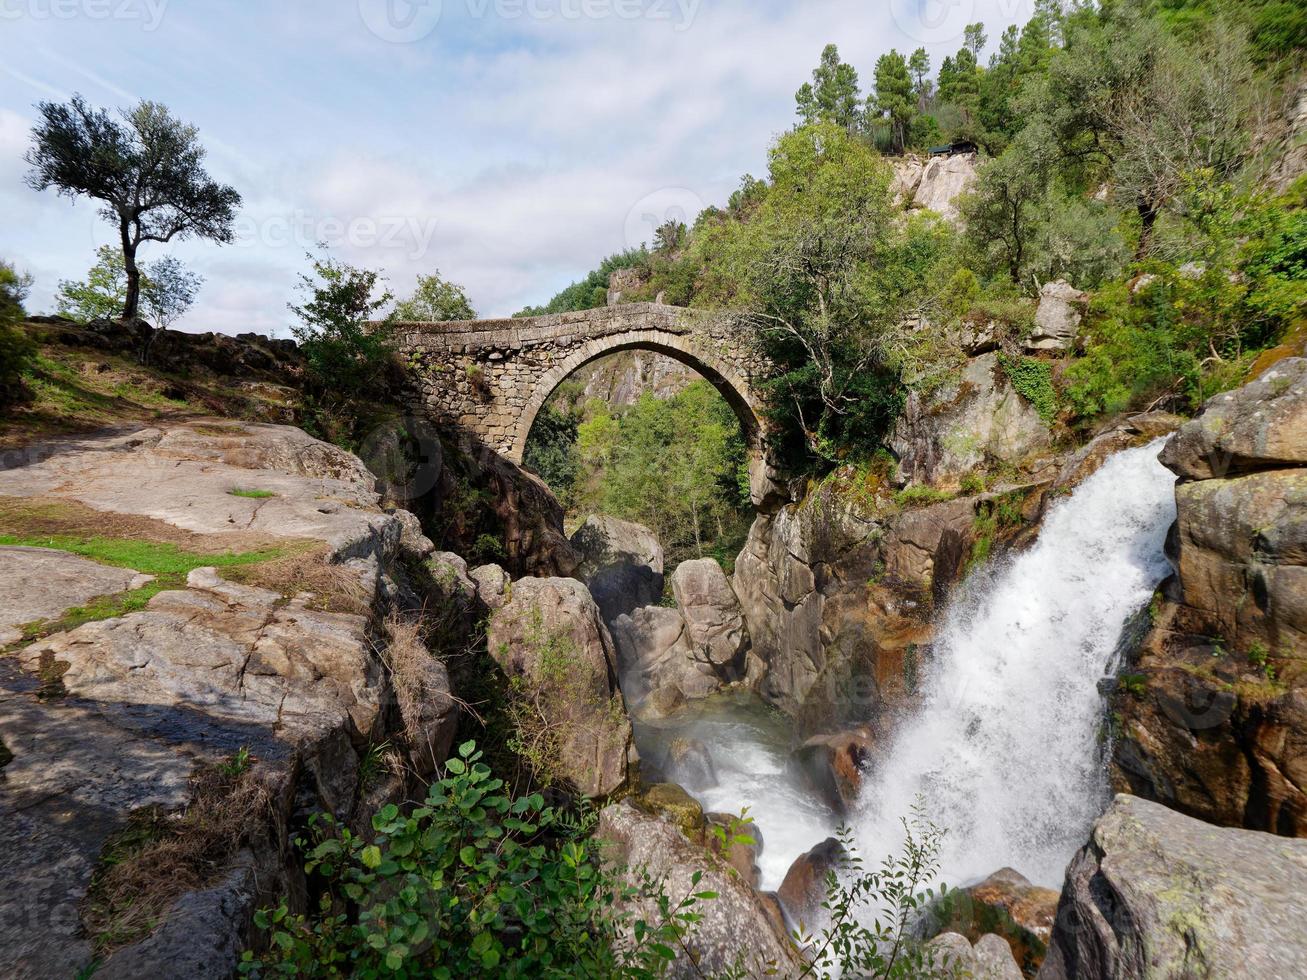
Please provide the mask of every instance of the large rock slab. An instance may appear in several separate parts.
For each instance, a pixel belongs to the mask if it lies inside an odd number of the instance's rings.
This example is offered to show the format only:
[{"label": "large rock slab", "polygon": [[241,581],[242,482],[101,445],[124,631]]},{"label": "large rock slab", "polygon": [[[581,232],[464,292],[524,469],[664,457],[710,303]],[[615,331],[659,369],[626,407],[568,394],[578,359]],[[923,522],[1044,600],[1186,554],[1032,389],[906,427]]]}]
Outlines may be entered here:
[{"label": "large rock slab", "polygon": [[1048,953],[1038,976],[1043,980],[1166,977],[1295,977],[1307,975],[1307,903],[1307,842],[1248,831],[1218,828],[1138,798],[1121,795],[1096,824],[1089,843],[1071,860]]},{"label": "large rock slab", "polygon": [[[212,569],[196,569],[183,587],[158,593],[142,610],[49,636],[0,661],[0,875],[7,884],[0,898],[0,950],[9,976],[39,978],[83,974],[96,955],[81,918],[87,889],[105,847],[143,806],[175,813],[193,800],[195,773],[248,751],[251,775],[268,794],[268,813],[250,820],[251,853],[177,899],[150,936],[100,957],[104,976],[174,975],[225,977],[233,973],[235,953],[248,941],[252,908],[286,889],[284,857],[293,809],[324,809],[353,820],[359,785],[359,758],[369,742],[385,737],[389,688],[364,616],[325,612],[310,593],[291,596],[225,581]],[[203,419],[37,445],[9,456],[0,476],[0,495],[34,499],[56,516],[63,500],[104,512],[106,531],[176,543],[199,531],[197,549],[260,547],[289,538],[325,541],[330,559],[345,566],[333,579],[372,609],[398,587],[386,574],[412,522],[379,508],[372,477],[355,457],[288,427]],[[5,608],[23,620],[140,583],[130,570],[108,568],[55,552],[8,550],[0,566],[0,592],[17,598]],[[275,494],[251,498],[230,493],[243,488]]]},{"label": "large rock slab", "polygon": [[714,559],[705,558],[682,562],[673,573],[672,586],[678,609],[686,625],[686,637],[692,648],[701,653],[714,668],[727,672],[738,665],[748,645],[748,635],[739,603],[722,568]]},{"label": "large rock slab", "polygon": [[1307,466],[1307,358],[1293,357],[1279,361],[1251,383],[1211,398],[1199,416],[1182,426],[1160,456],[1161,461],[1183,479],[1202,480],[1232,476],[1255,470]]},{"label": "large rock slab", "polygon": [[[381,512],[373,478],[354,455],[310,437],[295,427],[219,420],[201,420],[157,428],[145,428],[111,439],[86,438],[34,446],[24,453],[28,464],[0,470],[0,495],[75,500],[96,510],[154,518],[193,532],[216,534],[239,532],[323,540],[340,556],[356,557],[398,547],[402,529],[399,519]],[[273,496],[247,497],[233,494],[242,491],[262,491]]]},{"label": "large rock slab", "polygon": [[1063,279],[1045,283],[1041,288],[1035,316],[1035,328],[1025,344],[1026,349],[1034,351],[1067,350],[1074,345],[1079,326],[1088,303],[1088,294],[1076,289]]},{"label": "large rock slab", "polygon": [[528,689],[540,718],[540,731],[527,734],[540,740],[548,769],[540,775],[564,778],[587,796],[603,796],[618,791],[627,780],[632,733],[616,678],[616,656],[610,635],[587,588],[577,580],[562,578],[525,578],[513,583],[510,600],[491,615],[488,631],[489,651],[511,680]]},{"label": "large rock slab", "polygon": [[[710,853],[699,840],[691,841],[684,829],[666,816],[646,813],[627,800],[602,810],[596,836],[610,844],[612,861],[631,869],[644,869],[662,881],[666,894],[676,900],[692,892],[713,891],[718,896],[694,907],[703,918],[693,926],[667,975],[674,977],[697,977],[719,975],[740,966],[750,975],[796,976],[805,966],[774,915],[742,874]],[[635,910],[648,921],[658,921],[659,911],[653,902],[639,904]],[[697,886],[690,880],[695,871],[703,871]]]},{"label": "large rock slab", "polygon": [[111,567],[59,550],[0,545],[0,566],[5,570],[0,576],[0,648],[16,642],[23,636],[19,626],[41,620],[56,619],[71,607],[82,605],[94,597],[122,592],[144,584],[150,579],[130,569]]},{"label": "large rock slab", "polygon": [[629,613],[639,607],[657,603],[663,592],[663,550],[653,532],[639,524],[604,515],[590,515],[569,540],[583,560],[577,574],[586,584],[609,625],[620,615]]},{"label": "large rock slab", "polygon": [[1182,477],[1176,487],[1177,519],[1168,540],[1168,552],[1177,573],[1154,602],[1150,629],[1130,655],[1124,671],[1132,677],[1115,698],[1114,710],[1121,723],[1114,744],[1114,786],[1165,804],[1214,823],[1307,837],[1307,463],[1307,359],[1291,358],[1277,363],[1252,383],[1212,398],[1202,413],[1179,429],[1159,458]]},{"label": "large rock slab", "polygon": [[976,175],[976,153],[963,153],[932,157],[926,164],[918,181],[912,201],[912,208],[932,210],[948,220],[956,220],[959,216],[957,199],[971,187]]}]

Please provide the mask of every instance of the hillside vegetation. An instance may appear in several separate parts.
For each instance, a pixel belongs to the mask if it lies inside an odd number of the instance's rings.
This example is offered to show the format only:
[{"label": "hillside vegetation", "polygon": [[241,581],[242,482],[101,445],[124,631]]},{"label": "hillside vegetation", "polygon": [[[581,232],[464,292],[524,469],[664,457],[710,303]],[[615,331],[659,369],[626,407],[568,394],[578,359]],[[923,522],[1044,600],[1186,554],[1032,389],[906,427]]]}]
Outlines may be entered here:
[{"label": "hillside vegetation", "polygon": [[[1300,328],[1307,294],[1307,238],[1300,134],[1289,133],[1284,120],[1299,91],[1307,14],[1293,4],[1119,1],[1095,5],[1043,2],[1025,27],[1007,29],[982,64],[989,40],[981,23],[968,27],[962,48],[932,72],[925,51],[886,54],[876,63],[869,96],[833,45],[797,96],[798,125],[772,145],[765,179],[746,176],[724,207],[709,207],[688,227],[669,221],[649,247],[609,257],[597,270],[531,313],[602,305],[610,272],[628,269],[622,301],[650,300],[727,311],[780,368],[765,388],[784,456],[797,469],[817,469],[870,456],[883,442],[910,390],[928,392],[956,375],[958,351],[948,340],[970,324],[994,330],[1009,354],[1029,334],[1041,285],[1062,278],[1093,297],[1074,350],[1030,364],[1007,360],[1046,377],[1039,411],[1071,432],[1092,427],[1102,416],[1152,406],[1189,414],[1211,394],[1243,381],[1259,357]],[[960,201],[960,220],[905,210],[895,197],[893,153],[970,144],[980,151],[979,177]]]}]

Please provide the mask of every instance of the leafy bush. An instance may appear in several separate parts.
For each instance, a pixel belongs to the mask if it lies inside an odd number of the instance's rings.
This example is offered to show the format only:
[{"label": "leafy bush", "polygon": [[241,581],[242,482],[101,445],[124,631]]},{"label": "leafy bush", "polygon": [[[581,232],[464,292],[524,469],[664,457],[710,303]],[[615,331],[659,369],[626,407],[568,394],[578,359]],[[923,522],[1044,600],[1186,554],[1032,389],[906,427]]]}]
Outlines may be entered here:
[{"label": "leafy bush", "polygon": [[[311,915],[291,915],[286,904],[257,913],[256,923],[269,934],[267,953],[245,952],[240,968],[242,976],[464,977],[491,974],[506,977],[655,977],[674,958],[674,949],[700,918],[694,906],[716,897],[712,892],[691,893],[673,901],[648,875],[637,875],[638,885],[623,884],[589,837],[596,820],[591,813],[576,817],[547,805],[539,793],[512,799],[469,741],[447,763],[447,776],[431,786],[425,804],[407,813],[389,804],[371,821],[376,837],[369,841],[324,814],[312,822],[312,840],[299,842],[306,850],[309,881],[320,901]],[[652,901],[659,921],[647,922],[626,911],[636,901]]]},{"label": "leafy bush", "polygon": [[16,401],[22,394],[22,380],[24,372],[29,368],[35,355],[35,345],[16,326],[23,316],[22,303],[31,284],[30,278],[17,273],[13,266],[0,260],[0,406]]},{"label": "leafy bush", "polygon": [[354,414],[359,403],[374,398],[395,354],[389,321],[373,322],[373,318],[393,299],[388,289],[376,294],[382,279],[378,272],[356,268],[327,256],[317,259],[309,255],[314,275],[300,275],[300,287],[306,298],[302,306],[287,304],[302,323],[291,328],[305,358],[309,400],[315,408],[329,416]]},{"label": "leafy bush", "polygon": [[[799,931],[793,937],[806,951],[812,965],[802,976],[816,975],[828,980],[837,976],[904,979],[937,976],[934,951],[911,939],[911,927],[919,915],[937,896],[930,884],[936,876],[944,831],[926,819],[921,799],[916,800],[911,817],[901,820],[906,836],[902,855],[884,857],[878,870],[867,871],[848,827],[841,827],[837,833],[842,849],[837,871],[827,873],[827,898],[821,905],[830,923],[815,936]],[[947,890],[941,885],[938,897],[944,899]]]},{"label": "leafy bush", "polygon": [[999,358],[1000,365],[1016,391],[1035,407],[1041,418],[1048,424],[1056,418],[1058,403],[1057,394],[1052,381],[1052,369],[1050,363],[1032,357],[1016,356],[1000,353]]}]

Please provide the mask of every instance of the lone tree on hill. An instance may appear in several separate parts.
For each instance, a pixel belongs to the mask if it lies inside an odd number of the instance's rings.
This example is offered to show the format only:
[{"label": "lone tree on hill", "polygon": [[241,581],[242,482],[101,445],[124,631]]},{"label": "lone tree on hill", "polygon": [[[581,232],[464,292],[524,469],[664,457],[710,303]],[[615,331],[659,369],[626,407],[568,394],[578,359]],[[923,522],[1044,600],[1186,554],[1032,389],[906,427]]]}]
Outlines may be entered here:
[{"label": "lone tree on hill", "polygon": [[145,241],[164,243],[193,236],[225,244],[233,240],[232,222],[242,199],[236,189],[214,181],[202,166],[205,151],[199,142],[197,129],[178,120],[162,104],[146,101],[120,113],[123,121],[115,120],[105,109],[91,109],[78,94],[67,104],[39,102],[40,123],[33,129],[34,145],[25,158],[33,168],[27,179],[30,186],[41,191],[53,187],[70,198],[85,196],[102,202],[101,216],[118,225],[127,283],[122,317],[136,318],[141,300],[141,272],[136,263],[137,248]]}]

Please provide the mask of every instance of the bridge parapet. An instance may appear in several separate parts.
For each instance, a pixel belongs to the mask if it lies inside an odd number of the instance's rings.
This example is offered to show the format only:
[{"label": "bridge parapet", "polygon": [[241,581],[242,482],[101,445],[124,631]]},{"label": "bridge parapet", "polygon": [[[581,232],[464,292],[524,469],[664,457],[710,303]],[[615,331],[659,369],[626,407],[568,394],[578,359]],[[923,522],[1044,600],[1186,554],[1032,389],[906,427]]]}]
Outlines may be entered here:
[{"label": "bridge parapet", "polygon": [[642,303],[527,318],[427,323],[400,323],[396,327],[400,350],[411,368],[412,386],[426,413],[439,422],[459,427],[490,448],[520,464],[534,418],[558,384],[584,364],[615,351],[638,348],[656,351],[683,362],[720,389],[739,417],[752,447],[761,447],[760,407],[752,385],[765,374],[767,364],[740,335],[729,316],[649,303]]}]

